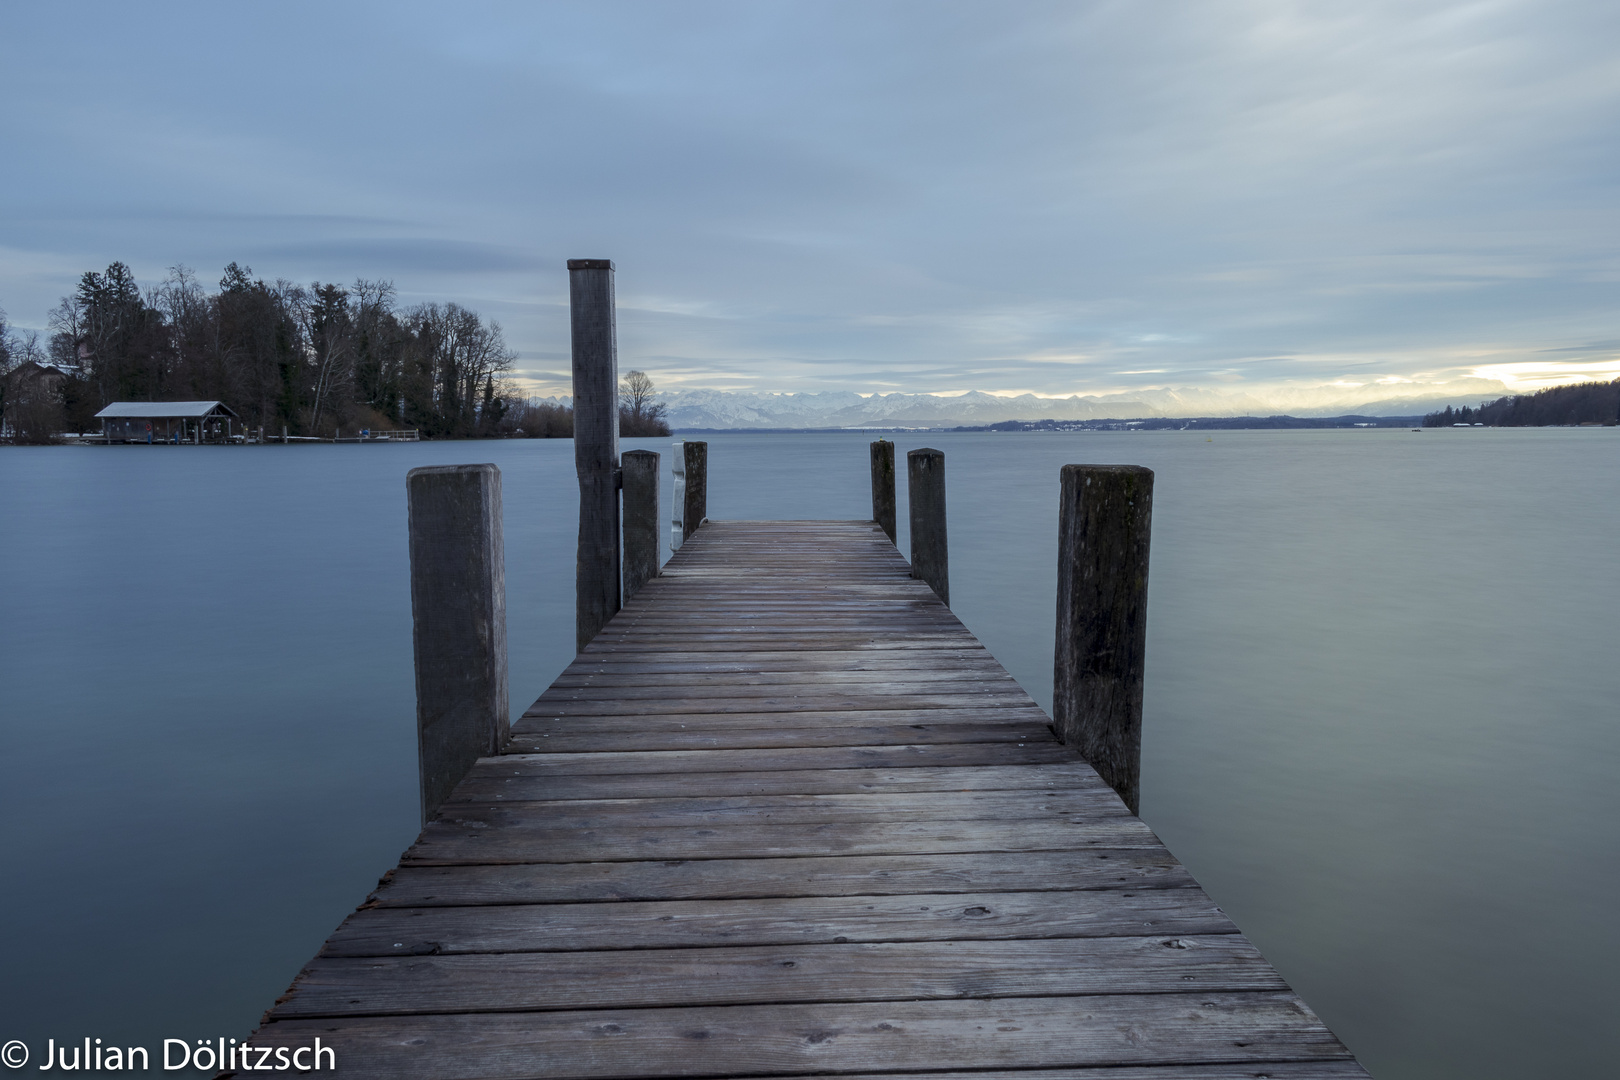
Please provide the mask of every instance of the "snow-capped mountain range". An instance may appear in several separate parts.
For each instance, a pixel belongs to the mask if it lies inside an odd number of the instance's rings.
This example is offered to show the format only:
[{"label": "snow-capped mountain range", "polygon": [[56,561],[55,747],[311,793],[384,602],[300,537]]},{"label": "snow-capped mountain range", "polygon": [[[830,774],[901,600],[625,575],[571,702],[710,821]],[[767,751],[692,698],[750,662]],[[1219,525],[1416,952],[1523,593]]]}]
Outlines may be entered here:
[{"label": "snow-capped mountain range", "polygon": [[1465,379],[1439,384],[1321,386],[1250,393],[1192,388],[1160,389],[1055,398],[1032,395],[1002,396],[975,391],[953,396],[895,393],[865,396],[845,391],[794,393],[735,392],[697,389],[660,392],[657,397],[668,404],[667,419],[673,429],[863,428],[868,427],[927,428],[985,425],[1012,420],[1069,419],[1075,420],[1197,416],[1292,415],[1304,417],[1355,414],[1378,416],[1414,415],[1453,405],[1474,405],[1512,392],[1496,380]]}]

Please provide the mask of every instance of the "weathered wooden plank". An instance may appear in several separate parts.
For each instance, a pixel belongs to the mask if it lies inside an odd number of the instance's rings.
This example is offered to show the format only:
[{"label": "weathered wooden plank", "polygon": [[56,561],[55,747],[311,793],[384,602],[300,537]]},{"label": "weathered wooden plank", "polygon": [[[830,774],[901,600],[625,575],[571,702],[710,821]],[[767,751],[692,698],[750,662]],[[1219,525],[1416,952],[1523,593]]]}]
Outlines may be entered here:
[{"label": "weathered wooden plank", "polygon": [[[855,727],[812,727],[786,725],[770,728],[742,725],[685,730],[651,722],[640,731],[592,732],[575,723],[573,730],[517,734],[508,745],[513,752],[542,752],[559,753],[628,750],[669,750],[779,748],[845,745],[852,741],[865,745],[1015,742],[1052,739],[1045,722],[981,723],[866,725]],[[656,721],[663,718],[655,714],[650,719]]]},{"label": "weathered wooden plank", "polygon": [[[758,696],[725,700],[725,712],[716,712],[711,706],[718,698],[688,696],[694,692],[688,689],[670,699],[688,704],[689,712],[636,713],[655,698],[637,698],[618,711],[604,711],[597,706],[612,703],[566,701],[555,698],[536,701],[523,715],[523,722],[556,722],[573,716],[578,724],[595,722],[586,717],[638,714],[649,716],[649,721],[679,727],[682,715],[702,718],[700,722],[728,726],[749,726],[748,719],[756,716],[766,727],[785,722],[784,711],[803,717],[806,727],[816,723],[852,726],[868,723],[927,722],[938,716],[941,722],[1039,722],[1050,729],[1050,718],[1029,700],[1006,695],[940,695],[931,699],[947,702],[941,706],[917,708],[905,695],[878,695],[875,701],[868,695],[830,696],[831,708],[782,709],[773,703],[797,698],[795,691],[772,688]],[[871,701],[867,708],[844,707],[844,702],[856,699]],[[750,713],[745,706],[751,701],[765,703],[757,712]]]},{"label": "weathered wooden plank", "polygon": [[1072,751],[1053,742],[1022,745],[988,744],[810,748],[633,752],[609,752],[589,754],[509,754],[492,760],[512,769],[515,776],[522,770],[530,774],[555,773],[573,775],[689,772],[778,771],[871,768],[1072,764],[1078,763]]},{"label": "weathered wooden plank", "polygon": [[[879,599],[848,597],[827,600],[821,604],[813,601],[774,603],[762,597],[759,602],[729,602],[694,594],[689,596],[673,591],[646,603],[633,603],[621,613],[622,626],[676,628],[687,625],[791,625],[791,620],[803,618],[807,625],[830,624],[845,620],[853,626],[901,623],[920,629],[952,630],[957,629],[924,605],[925,601],[917,597]],[[689,620],[678,615],[675,610],[688,604],[702,604],[701,613]]]},{"label": "weathered wooden plank", "polygon": [[977,642],[960,634],[930,633],[903,636],[839,633],[804,635],[798,640],[784,643],[781,635],[756,635],[755,640],[744,640],[732,635],[671,632],[639,635],[608,630],[599,635],[580,653],[588,658],[609,655],[654,655],[667,652],[684,653],[710,653],[776,651],[788,647],[798,652],[817,651],[868,651],[894,654],[925,653],[935,650],[952,650],[973,647]]},{"label": "weathered wooden plank", "polygon": [[1185,888],[1195,884],[1188,873],[1164,848],[1102,848],[1080,851],[812,857],[788,859],[693,860],[401,867],[389,872],[368,902],[370,906],[409,907],[675,899],[741,899],[763,897],[935,894],[1113,889]]},{"label": "weathered wooden plank", "polygon": [[946,707],[998,702],[1029,708],[1033,703],[1026,693],[1013,681],[993,684],[981,681],[931,683],[926,680],[846,683],[830,676],[827,680],[799,680],[783,684],[733,684],[711,679],[706,687],[700,682],[683,686],[616,686],[608,684],[565,687],[549,690],[535,701],[533,708],[540,712],[556,704],[627,703],[657,702],[666,700],[714,703],[736,700],[860,700],[876,698],[903,698],[904,702],[890,703],[890,707],[927,708],[934,704],[918,705],[913,702],[945,703]]},{"label": "weathered wooden plank", "polygon": [[801,825],[841,822],[872,824],[901,821],[1084,820],[1129,817],[1115,793],[1099,782],[1072,791],[986,791],[884,792],[819,795],[723,796],[698,795],[681,797],[546,801],[516,801],[497,795],[494,800],[457,802],[445,818],[480,820],[493,827],[599,828],[611,825],[704,827],[785,823]]},{"label": "weathered wooden plank", "polygon": [[859,944],[560,953],[316,959],[295,983],[289,997],[270,1012],[274,1020],[294,1017],[644,1007],[680,1002],[687,1006],[780,1003],[1022,997],[1079,994],[1286,990],[1286,985],[1248,940],[1235,935]]},{"label": "weathered wooden plank", "polygon": [[[1161,1065],[1068,1069],[996,1070],[968,1072],[907,1072],[903,1080],[1367,1080],[1369,1074],[1354,1060],[1319,1060],[1313,1061],[1218,1064],[1210,1065]],[[895,1080],[896,1073],[838,1073],[839,1080]],[[730,1078],[734,1080],[769,1080],[758,1076]]]},{"label": "weathered wooden plank", "polygon": [[815,897],[462,907],[366,908],[353,913],[328,940],[322,956],[387,956],[865,942],[1236,934],[1236,928],[1199,888],[1150,890]]},{"label": "weathered wooden plank", "polygon": [[848,632],[865,630],[890,632],[899,629],[941,633],[955,633],[965,638],[966,631],[935,613],[924,609],[903,610],[885,606],[862,605],[859,610],[840,612],[791,612],[740,610],[725,612],[705,612],[682,618],[669,614],[628,612],[623,616],[622,627],[644,630],[720,630],[739,633],[776,630],[788,632],[822,629]]},{"label": "weathered wooden plank", "polygon": [[452,802],[485,801],[503,793],[507,799],[540,800],[657,797],[677,797],[699,792],[711,795],[829,794],[884,791],[994,790],[1050,790],[1068,783],[1091,785],[1099,782],[1087,765],[1072,761],[1039,765],[989,765],[977,767],[938,767],[866,768],[704,772],[576,774],[552,768],[548,756],[544,767],[525,766],[534,756],[483,759],[453,794]]},{"label": "weathered wooden plank", "polygon": [[485,809],[513,820],[526,815],[529,821],[579,827],[611,820],[628,820],[648,825],[662,821],[705,824],[789,820],[799,823],[834,821],[925,820],[1027,820],[1120,814],[1121,803],[1108,786],[1092,779],[1075,786],[1058,790],[887,790],[847,793],[761,795],[684,794],[680,796],[611,798],[579,800],[515,800],[499,789],[491,800],[459,799],[450,815],[459,816]]},{"label": "weathered wooden plank", "polygon": [[[957,684],[967,684],[962,691],[969,692],[982,686],[1022,691],[1014,679],[1004,672],[968,668],[955,664],[938,664],[928,670],[834,671],[808,669],[778,672],[758,670],[729,672],[724,688],[814,685],[840,688],[893,687],[915,692],[921,687],[938,687],[942,691]],[[604,692],[617,692],[627,688],[650,688],[669,689],[698,686],[714,693],[718,689],[712,672],[628,672],[620,670],[609,673],[588,672],[564,673],[551,685],[554,690],[589,688]]]},{"label": "weathered wooden plank", "polygon": [[847,709],[859,710],[904,708],[916,711],[967,706],[1027,708],[1031,703],[1024,693],[933,694],[888,694],[864,692],[844,695],[808,691],[804,693],[780,692],[765,696],[697,696],[672,697],[651,693],[648,697],[580,700],[544,699],[535,704],[541,711],[550,710],[553,716],[623,715],[639,710],[649,715],[703,711],[718,715],[742,712],[756,712]]},{"label": "weathered wooden plank", "polygon": [[612,627],[608,641],[637,641],[675,634],[719,638],[743,642],[757,640],[769,645],[792,648],[797,640],[815,641],[819,638],[843,638],[853,635],[871,637],[920,634],[937,636],[959,648],[973,640],[963,631],[951,629],[943,624],[922,621],[900,616],[872,616],[855,619],[821,620],[807,618],[803,620],[785,619],[774,622],[735,619],[695,620],[683,623],[627,620]]},{"label": "weathered wooden plank", "polygon": [[806,619],[802,621],[752,622],[728,619],[697,619],[689,622],[641,621],[627,619],[612,626],[614,638],[650,637],[675,633],[741,639],[753,636],[798,636],[810,639],[820,636],[840,636],[863,635],[868,637],[904,633],[938,637],[959,646],[975,640],[962,628],[938,621],[924,620],[896,613],[867,613],[858,618],[840,619]]},{"label": "weathered wooden plank", "polygon": [[981,671],[1000,672],[999,666],[983,648],[947,650],[920,656],[893,657],[870,651],[835,652],[827,649],[809,657],[797,650],[760,653],[733,653],[725,656],[708,653],[665,653],[655,657],[581,656],[565,672],[571,675],[662,674],[738,674],[796,672],[840,674],[848,672],[878,672]]},{"label": "weathered wooden plank", "polygon": [[724,858],[952,852],[1071,850],[1093,847],[1157,847],[1160,842],[1148,827],[1129,814],[1092,820],[832,822],[808,825],[766,823],[638,828],[618,825],[584,829],[530,827],[502,806],[470,812],[477,804],[462,804],[429,824],[402,857],[401,864],[619,860]]},{"label": "weathered wooden plank", "polygon": [[1250,1061],[1348,1058],[1347,1052],[1293,994],[1254,992],[1085,996],[1047,998],[506,1013],[415,1017],[404,1028],[392,1018],[324,1018],[269,1023],[254,1038],[254,1045],[308,1045],[318,1033],[325,1044],[341,1046],[338,1068],[353,1074],[443,1080],[482,1078],[556,1080],[642,1076],[801,1075],[820,1072],[897,1071]]},{"label": "weathered wooden plank", "polygon": [[[702,728],[717,732],[751,728],[829,731],[842,728],[913,727],[922,732],[949,725],[1037,725],[1050,731],[1050,720],[1037,707],[996,706],[984,709],[975,705],[961,708],[928,710],[924,716],[911,709],[834,710],[715,714],[697,713],[627,714],[581,717],[557,714],[557,710],[527,713],[510,727],[514,733],[525,735],[568,732],[589,733],[635,732]],[[862,743],[853,733],[846,743]]]}]

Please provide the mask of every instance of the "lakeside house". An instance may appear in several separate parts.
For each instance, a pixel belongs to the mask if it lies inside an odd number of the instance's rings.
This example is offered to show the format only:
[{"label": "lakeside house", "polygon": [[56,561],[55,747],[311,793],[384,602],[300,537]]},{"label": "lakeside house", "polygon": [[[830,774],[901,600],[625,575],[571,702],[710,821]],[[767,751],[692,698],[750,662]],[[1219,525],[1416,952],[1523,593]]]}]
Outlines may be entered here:
[{"label": "lakeside house", "polygon": [[109,443],[184,443],[229,442],[233,435],[233,422],[240,422],[240,416],[220,401],[173,401],[169,402],[114,402],[95,415],[101,420],[103,439]]},{"label": "lakeside house", "polygon": [[83,373],[78,368],[28,359],[0,377],[0,440],[12,441],[22,434],[36,433],[47,437],[54,432],[57,421],[56,403],[63,383],[69,378]]}]

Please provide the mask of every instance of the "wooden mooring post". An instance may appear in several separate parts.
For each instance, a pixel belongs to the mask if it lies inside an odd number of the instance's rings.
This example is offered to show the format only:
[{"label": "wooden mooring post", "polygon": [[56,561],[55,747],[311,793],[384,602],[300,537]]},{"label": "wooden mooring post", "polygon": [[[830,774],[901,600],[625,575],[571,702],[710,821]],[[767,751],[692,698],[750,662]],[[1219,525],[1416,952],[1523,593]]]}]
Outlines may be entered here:
[{"label": "wooden mooring post", "polygon": [[413,468],[407,475],[408,519],[422,822],[428,823],[478,758],[499,753],[509,737],[509,724],[502,515],[500,473],[493,463]]},{"label": "wooden mooring post", "polygon": [[873,519],[884,531],[891,543],[897,543],[895,464],[895,446],[891,441],[881,439],[870,443],[871,467],[872,506]]},{"label": "wooden mooring post", "polygon": [[682,541],[689,539],[706,519],[707,442],[690,440],[683,443],[684,469],[684,503],[682,513]]},{"label": "wooden mooring post", "polygon": [[1062,468],[1059,520],[1059,547],[1053,711],[1057,736],[1077,749],[1134,813],[1138,813],[1151,509],[1154,473],[1136,465],[1070,465]]},{"label": "wooden mooring post", "polygon": [[908,488],[912,576],[926,582],[944,603],[949,607],[948,556],[946,517],[945,465],[943,451],[924,448],[908,452]]},{"label": "wooden mooring post", "polygon": [[582,651],[620,608],[619,430],[614,277],[613,262],[603,259],[569,259],[574,408],[574,447],[580,494],[580,509],[576,564],[576,648]]},{"label": "wooden mooring post", "polygon": [[660,531],[659,487],[660,454],[644,450],[629,450],[622,454],[623,496],[622,510],[624,555],[623,572],[624,601],[628,602],[648,580],[659,575]]}]

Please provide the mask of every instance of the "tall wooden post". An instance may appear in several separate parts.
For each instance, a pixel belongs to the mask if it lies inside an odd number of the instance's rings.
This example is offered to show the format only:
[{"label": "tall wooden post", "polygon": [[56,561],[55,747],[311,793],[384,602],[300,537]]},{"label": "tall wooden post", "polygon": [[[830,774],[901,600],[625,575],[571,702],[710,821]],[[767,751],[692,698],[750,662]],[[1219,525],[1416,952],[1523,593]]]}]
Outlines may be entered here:
[{"label": "tall wooden post", "polygon": [[582,650],[620,608],[618,387],[613,263],[607,259],[568,259],[570,279],[575,460],[580,490],[580,505],[576,571],[576,648]]},{"label": "tall wooden post", "polygon": [[659,481],[660,454],[645,450],[629,450],[622,454],[623,494],[623,542],[624,546],[623,589],[626,603],[648,580],[659,575],[660,534]]},{"label": "tall wooden post", "polygon": [[685,473],[685,487],[683,517],[683,541],[692,535],[706,519],[706,489],[707,443],[700,441],[686,441],[683,445]]},{"label": "tall wooden post", "polygon": [[943,451],[924,448],[908,452],[909,512],[912,576],[927,583],[948,607],[949,602],[945,468]]},{"label": "tall wooden post", "polygon": [[895,447],[892,442],[881,439],[870,443],[873,520],[881,527],[892,543],[897,543],[895,463]]},{"label": "tall wooden post", "polygon": [[407,473],[409,542],[422,821],[426,824],[479,757],[497,753],[509,736],[508,685],[500,472],[494,464],[419,467]]},{"label": "tall wooden post", "polygon": [[1067,465],[1062,468],[1054,686],[1054,726],[1062,741],[1075,746],[1134,813],[1138,814],[1149,554],[1153,473],[1147,468],[1121,465]]}]

